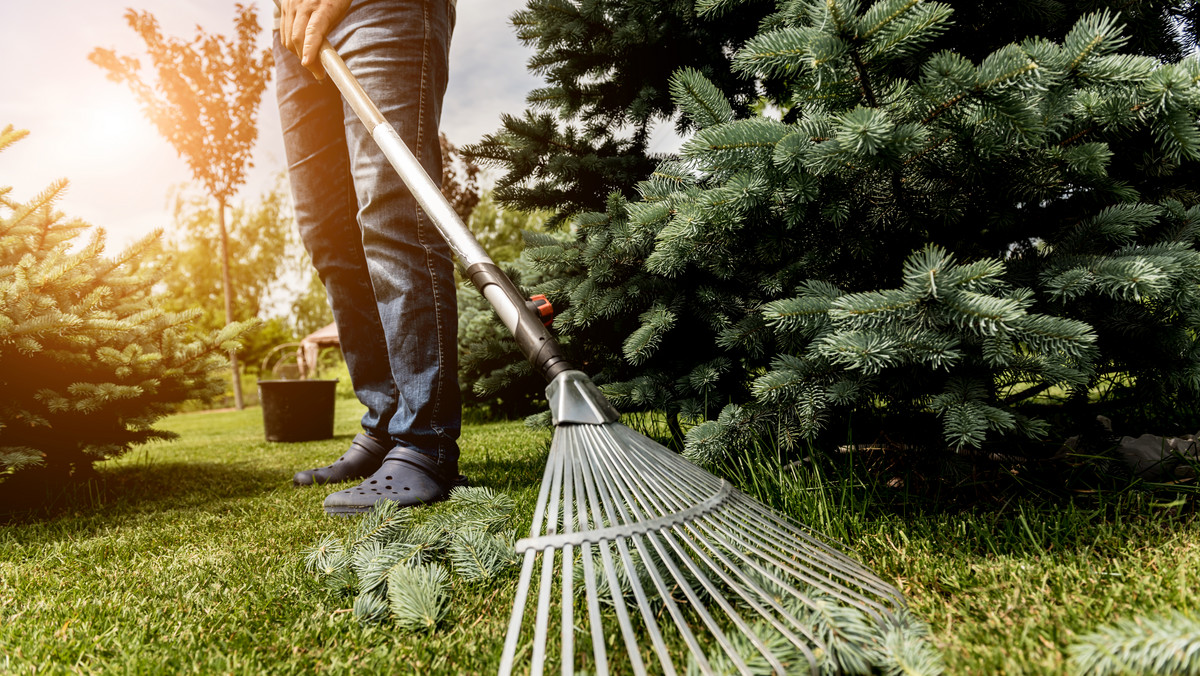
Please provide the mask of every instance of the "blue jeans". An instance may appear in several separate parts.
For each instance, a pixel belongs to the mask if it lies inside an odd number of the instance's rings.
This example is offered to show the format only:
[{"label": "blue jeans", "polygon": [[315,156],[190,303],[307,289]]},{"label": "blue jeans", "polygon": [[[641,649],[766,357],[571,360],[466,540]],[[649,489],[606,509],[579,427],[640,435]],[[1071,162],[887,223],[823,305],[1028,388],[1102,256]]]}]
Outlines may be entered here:
[{"label": "blue jeans", "polygon": [[[277,94],[298,227],[303,241],[326,288],[355,392],[368,410],[361,421],[366,434],[430,456],[442,464],[457,462],[462,409],[457,381],[457,317],[454,272],[450,250],[382,154],[368,132],[329,80],[319,83],[280,42],[277,30],[274,36]],[[438,127],[447,78],[449,42],[455,18],[451,0],[354,0],[348,13],[328,37],[362,86],[437,183],[441,180],[442,165]]]}]

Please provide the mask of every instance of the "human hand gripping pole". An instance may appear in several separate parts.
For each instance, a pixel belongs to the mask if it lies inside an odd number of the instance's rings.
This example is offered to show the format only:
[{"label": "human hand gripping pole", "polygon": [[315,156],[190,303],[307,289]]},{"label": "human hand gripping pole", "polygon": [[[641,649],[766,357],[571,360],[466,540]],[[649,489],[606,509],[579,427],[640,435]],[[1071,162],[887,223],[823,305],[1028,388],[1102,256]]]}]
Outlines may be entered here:
[{"label": "human hand gripping pole", "polygon": [[319,61],[320,47],[329,31],[340,22],[349,9],[351,0],[284,0],[284,4],[280,5],[280,0],[275,1],[280,10],[280,41],[283,47],[296,54],[305,68],[309,69],[317,79],[324,79],[325,73]]}]

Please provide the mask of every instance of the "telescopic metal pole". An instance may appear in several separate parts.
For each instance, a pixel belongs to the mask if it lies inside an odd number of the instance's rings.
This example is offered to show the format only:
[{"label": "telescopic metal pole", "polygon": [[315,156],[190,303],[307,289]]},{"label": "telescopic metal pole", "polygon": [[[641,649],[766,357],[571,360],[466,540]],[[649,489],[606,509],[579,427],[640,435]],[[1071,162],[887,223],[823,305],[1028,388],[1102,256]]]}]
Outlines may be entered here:
[{"label": "telescopic metal pole", "polygon": [[560,347],[534,312],[525,305],[525,299],[515,285],[495,264],[462,221],[414,155],[353,76],[336,50],[326,39],[319,50],[320,61],[329,77],[372,135],[387,159],[463,265],[469,278],[495,309],[502,323],[511,331],[523,353],[535,368],[551,383],[558,375],[574,368],[565,360]]}]

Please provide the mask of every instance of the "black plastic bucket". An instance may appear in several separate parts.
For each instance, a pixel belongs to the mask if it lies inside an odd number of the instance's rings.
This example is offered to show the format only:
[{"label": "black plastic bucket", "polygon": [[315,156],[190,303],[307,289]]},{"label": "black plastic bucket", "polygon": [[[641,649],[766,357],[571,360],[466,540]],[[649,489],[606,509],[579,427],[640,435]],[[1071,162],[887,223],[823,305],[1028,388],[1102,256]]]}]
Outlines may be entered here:
[{"label": "black plastic bucket", "polygon": [[337,379],[329,380],[258,380],[259,397],[262,409],[265,436],[268,441],[285,442],[296,442],[331,438],[333,433],[335,398]]}]

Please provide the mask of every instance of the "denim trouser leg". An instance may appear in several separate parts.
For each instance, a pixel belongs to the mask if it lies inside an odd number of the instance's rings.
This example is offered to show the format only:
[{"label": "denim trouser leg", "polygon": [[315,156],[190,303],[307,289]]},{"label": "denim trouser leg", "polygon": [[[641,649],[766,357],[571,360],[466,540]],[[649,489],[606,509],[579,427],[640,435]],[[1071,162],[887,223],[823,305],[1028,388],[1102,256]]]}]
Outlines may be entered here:
[{"label": "denim trouser leg", "polygon": [[[457,382],[456,345],[457,317],[453,267],[449,249],[376,146],[368,132],[329,82],[317,83],[294,55],[283,49],[275,37],[278,98],[298,225],[304,242],[327,289],[356,394],[368,410],[361,423],[368,433],[446,462],[457,461],[461,411]],[[360,83],[436,181],[441,179],[441,160],[437,129],[447,77],[447,56],[454,17],[449,0],[356,0],[329,38]]]}]

